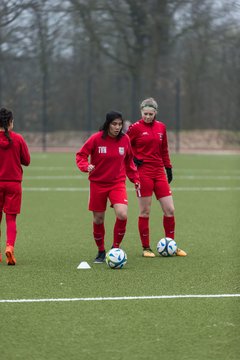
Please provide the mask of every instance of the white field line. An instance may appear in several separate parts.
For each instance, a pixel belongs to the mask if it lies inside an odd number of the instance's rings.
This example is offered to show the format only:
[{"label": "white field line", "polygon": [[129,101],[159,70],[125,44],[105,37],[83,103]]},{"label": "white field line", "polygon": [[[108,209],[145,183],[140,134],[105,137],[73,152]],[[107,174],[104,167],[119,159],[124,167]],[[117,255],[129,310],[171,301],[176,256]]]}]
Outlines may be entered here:
[{"label": "white field line", "polygon": [[[51,176],[45,175],[41,175],[37,176],[24,176],[24,180],[60,180],[77,179],[75,180],[82,179],[87,179],[87,177],[86,176],[78,175],[55,175]],[[239,178],[240,180],[240,177]]]},{"label": "white field line", "polygon": [[89,188],[87,187],[51,187],[23,187],[23,191],[28,192],[80,192],[89,191]]},{"label": "white field line", "polygon": [[[208,168],[202,169],[193,168],[189,169],[179,168],[174,168],[174,173],[180,173],[184,174],[185,173],[189,174],[189,172],[194,173],[202,173],[200,174],[207,173],[211,173],[215,174],[218,172],[229,174],[240,174],[240,169],[206,169]],[[66,172],[67,170],[71,170],[74,168],[73,167],[67,166],[37,166],[31,165],[29,170],[29,172],[31,168],[31,171],[55,171],[62,170]],[[77,167],[74,167],[75,170]]]},{"label": "white field line", "polygon": [[[221,173],[225,173],[229,175],[230,174],[240,174],[240,169],[225,169],[221,168],[215,169],[206,169],[208,168],[202,169],[192,168],[188,169],[180,168],[173,168],[175,174],[176,173],[188,174],[191,173],[201,173],[199,174],[207,173],[211,174]],[[239,158],[240,160],[240,157]],[[240,164],[240,161],[239,162]]]},{"label": "white field line", "polygon": [[72,169],[72,167],[56,166],[31,166],[31,171],[56,171],[61,170],[65,171],[69,169]]},{"label": "white field line", "polygon": [[195,180],[231,180],[240,180],[240,176],[236,175],[177,175],[176,177],[177,181],[178,179]]},{"label": "white field line", "polygon": [[[89,187],[23,187],[23,191],[28,192],[80,192],[89,191]],[[205,192],[214,191],[220,192],[223,191],[240,191],[240,187],[178,187],[176,188],[171,188],[173,192],[174,191],[191,191],[202,192],[207,191]],[[133,188],[127,188],[127,191],[135,191],[135,189]]]},{"label": "white field line", "polygon": [[[186,175],[179,175],[175,178],[182,180],[240,180],[240,176],[236,175]],[[79,175],[42,175],[30,176],[26,175],[25,177],[24,175],[24,180],[60,180],[77,179],[75,180],[82,179],[87,179],[87,176]]]},{"label": "white field line", "polygon": [[240,297],[240,294],[209,294],[203,295],[199,294],[195,295],[188,294],[190,295],[171,295],[149,296],[131,296],[113,297],[109,297],[75,298],[54,298],[32,299],[0,299],[0,303],[26,303],[49,302],[62,302],[85,301],[114,301],[119,300],[117,301],[136,300],[144,300],[167,299],[185,299],[200,298],[204,299],[209,298],[225,298]]}]

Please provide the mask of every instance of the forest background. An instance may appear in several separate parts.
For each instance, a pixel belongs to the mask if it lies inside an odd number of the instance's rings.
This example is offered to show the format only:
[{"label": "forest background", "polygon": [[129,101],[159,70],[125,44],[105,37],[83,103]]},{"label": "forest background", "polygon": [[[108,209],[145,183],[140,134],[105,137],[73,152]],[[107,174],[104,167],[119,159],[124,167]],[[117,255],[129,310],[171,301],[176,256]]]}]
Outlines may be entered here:
[{"label": "forest background", "polygon": [[240,149],[240,1],[230,0],[118,0],[0,0],[0,104],[13,110],[15,118],[15,130],[23,132],[32,146],[39,146],[44,150],[52,146],[75,146],[100,127],[107,111],[114,109],[122,111],[125,118],[134,123],[139,117],[139,103],[143,99],[152,95],[159,103],[158,119],[165,122],[170,133],[170,143],[178,152],[184,141],[184,134],[189,134],[188,145],[192,144],[192,148],[214,148],[213,143],[223,149]]}]

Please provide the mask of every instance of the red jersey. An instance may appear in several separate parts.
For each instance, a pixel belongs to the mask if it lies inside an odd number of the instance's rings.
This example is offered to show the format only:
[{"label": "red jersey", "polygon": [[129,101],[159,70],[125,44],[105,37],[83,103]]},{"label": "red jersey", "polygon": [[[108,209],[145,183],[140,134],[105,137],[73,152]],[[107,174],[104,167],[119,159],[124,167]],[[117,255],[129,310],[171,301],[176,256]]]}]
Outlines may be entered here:
[{"label": "red jersey", "polygon": [[134,155],[137,159],[142,160],[144,164],[153,165],[154,167],[158,166],[168,168],[172,167],[169,155],[168,148],[168,143],[166,129],[166,125],[154,119],[152,123],[145,123],[143,118],[130,126],[127,132],[131,142],[132,148]]},{"label": "red jersey", "polygon": [[28,166],[30,163],[30,156],[28,148],[26,143],[22,136],[12,131],[9,131],[9,134],[13,142],[9,142],[5,135],[4,131],[0,131],[0,181],[13,181],[22,182],[22,172],[23,174],[22,165]]},{"label": "red jersey", "polygon": [[[95,166],[94,170],[89,173],[89,180],[102,183],[109,183],[113,184],[119,182],[125,181],[127,175],[130,181],[134,183],[139,182],[139,177],[137,169],[133,161],[133,155],[129,138],[125,133],[120,139],[114,138],[107,135],[105,139],[102,136],[104,131],[99,131],[91,136],[77,153],[76,156],[76,163],[79,169],[83,172],[88,172],[88,166],[90,163]],[[87,160],[90,155],[90,162]]]}]

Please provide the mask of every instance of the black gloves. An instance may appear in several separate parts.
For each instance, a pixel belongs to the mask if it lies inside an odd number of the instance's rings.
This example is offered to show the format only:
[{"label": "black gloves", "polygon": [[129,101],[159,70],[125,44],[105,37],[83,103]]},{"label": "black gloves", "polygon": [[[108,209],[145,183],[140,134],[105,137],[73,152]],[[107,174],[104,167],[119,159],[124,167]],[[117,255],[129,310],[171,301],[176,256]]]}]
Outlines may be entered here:
[{"label": "black gloves", "polygon": [[173,178],[172,169],[173,168],[166,168],[166,170],[168,182],[170,184]]},{"label": "black gloves", "polygon": [[137,167],[141,166],[143,164],[143,160],[138,159],[134,157],[133,160],[136,166]]}]

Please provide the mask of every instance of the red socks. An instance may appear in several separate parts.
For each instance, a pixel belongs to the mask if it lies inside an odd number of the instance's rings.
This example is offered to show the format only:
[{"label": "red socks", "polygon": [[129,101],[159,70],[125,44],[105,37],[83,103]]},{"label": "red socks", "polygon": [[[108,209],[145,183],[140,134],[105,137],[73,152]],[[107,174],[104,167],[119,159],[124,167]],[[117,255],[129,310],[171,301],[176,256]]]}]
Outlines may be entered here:
[{"label": "red socks", "polygon": [[99,251],[103,251],[105,250],[104,241],[105,231],[104,224],[97,224],[93,223],[93,233],[94,239]]},{"label": "red socks", "polygon": [[138,220],[138,227],[141,241],[142,245],[144,248],[148,248],[150,247],[149,236],[149,218],[147,217],[139,217]]},{"label": "red socks", "polygon": [[6,214],[6,232],[7,238],[6,245],[14,247],[16,239],[17,232],[16,225],[16,214]]},{"label": "red socks", "polygon": [[175,218],[174,216],[168,217],[164,216],[163,219],[163,224],[165,232],[165,237],[168,237],[174,239],[175,233]]},{"label": "red socks", "polygon": [[127,220],[121,220],[117,218],[116,219],[116,220],[114,228],[114,236],[113,247],[115,248],[119,248],[119,246],[121,243],[126,231],[126,228]]},{"label": "red socks", "polygon": [[[113,247],[114,247],[118,248],[121,243],[126,231],[126,228],[127,220],[121,220],[117,218],[116,219],[116,220],[114,228],[114,236]],[[105,231],[104,224],[97,224],[93,223],[93,233],[94,239],[99,251],[103,251],[105,250],[104,241]]]},{"label": "red socks", "polygon": [[[138,225],[141,242],[143,247],[147,248],[150,247],[149,230],[149,218],[145,217],[139,217],[138,221]],[[168,217],[164,216],[163,219],[163,224],[165,232],[165,237],[168,237],[174,239],[175,231],[175,218],[174,216]]]}]

